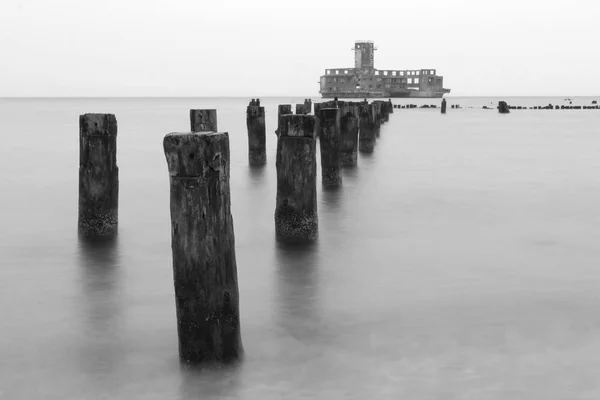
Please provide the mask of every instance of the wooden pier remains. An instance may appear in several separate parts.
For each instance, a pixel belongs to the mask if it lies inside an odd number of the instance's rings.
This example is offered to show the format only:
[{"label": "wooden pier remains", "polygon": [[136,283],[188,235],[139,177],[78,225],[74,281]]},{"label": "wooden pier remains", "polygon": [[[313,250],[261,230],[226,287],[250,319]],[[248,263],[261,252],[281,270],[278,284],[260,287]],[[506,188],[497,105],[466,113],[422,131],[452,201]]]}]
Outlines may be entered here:
[{"label": "wooden pier remains", "polygon": [[341,186],[342,182],[341,165],[341,139],[340,116],[341,112],[340,108],[320,108],[318,118],[321,129],[321,135],[319,139],[320,146],[321,164],[322,184],[327,187],[336,187]]},{"label": "wooden pier remains", "polygon": [[172,255],[177,316],[177,325],[180,359],[190,363],[215,362],[231,362],[240,359],[243,353],[240,329],[239,298],[234,232],[230,203],[230,154],[228,133],[206,132],[191,132],[187,133],[171,133],[165,136],[163,143],[170,179],[170,200]]},{"label": "wooden pier remains", "polygon": [[359,103],[348,103],[343,107],[341,109],[340,127],[341,139],[341,151],[340,158],[341,166],[355,166],[357,162],[359,126]]},{"label": "wooden pier remains", "polygon": [[266,136],[265,113],[264,107],[260,106],[258,102],[252,101],[247,108],[247,115],[246,122],[248,134],[248,150],[249,164],[254,166],[266,164],[267,159],[266,152]]},{"label": "wooden pier remains", "polygon": [[283,115],[281,118],[280,133],[278,137],[276,166],[277,172],[277,188],[276,207],[274,216],[277,239],[284,242],[304,242],[316,239],[318,232],[317,197],[316,182],[316,154],[315,115]]},{"label": "wooden pier remains", "polygon": [[108,239],[116,236],[118,229],[118,216],[119,172],[116,161],[117,149],[117,121],[114,114],[84,114],[79,116],[79,190],[78,213],[78,230],[80,235],[85,238]]},{"label": "wooden pier remains", "polygon": [[364,153],[372,153],[374,149],[376,138],[376,130],[374,110],[375,106],[372,104],[363,104],[359,106],[360,115],[359,120],[359,152]]},{"label": "wooden pier remains", "polygon": [[190,109],[190,128],[192,132],[218,132],[217,123],[217,109]]}]

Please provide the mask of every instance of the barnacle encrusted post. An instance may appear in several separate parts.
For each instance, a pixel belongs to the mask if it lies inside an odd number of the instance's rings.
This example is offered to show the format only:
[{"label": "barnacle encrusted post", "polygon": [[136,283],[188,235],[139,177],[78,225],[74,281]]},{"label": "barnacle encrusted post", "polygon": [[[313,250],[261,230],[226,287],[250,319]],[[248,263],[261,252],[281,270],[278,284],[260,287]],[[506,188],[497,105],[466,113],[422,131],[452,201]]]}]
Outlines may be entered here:
[{"label": "barnacle encrusted post", "polygon": [[234,232],[230,203],[230,154],[228,133],[198,132],[194,133],[171,133],[165,136],[163,143],[170,179],[170,202],[172,253],[180,359],[191,363],[210,362],[230,362],[240,359],[243,353],[240,329],[239,300]]},{"label": "barnacle encrusted post", "polygon": [[318,118],[321,129],[321,136],[319,139],[320,146],[322,182],[325,187],[337,187],[342,185],[341,164],[341,143],[340,120],[340,108],[320,108]]},{"label": "barnacle encrusted post", "polygon": [[266,136],[265,113],[264,107],[256,105],[256,102],[252,102],[247,108],[247,121],[249,156],[249,165],[262,165],[266,164]]},{"label": "barnacle encrusted post", "polygon": [[119,190],[118,169],[116,161],[117,145],[117,122],[114,114],[85,114],[79,116],[79,142],[80,146],[79,179],[78,227],[80,236],[91,238],[110,238],[116,236],[118,229],[118,194]]},{"label": "barnacle encrusted post", "polygon": [[304,242],[316,239],[318,231],[316,175],[316,154],[315,117],[311,115],[283,115],[280,127],[281,131],[278,138],[276,163],[277,175],[277,190],[275,216],[276,235],[279,240],[287,242]]}]

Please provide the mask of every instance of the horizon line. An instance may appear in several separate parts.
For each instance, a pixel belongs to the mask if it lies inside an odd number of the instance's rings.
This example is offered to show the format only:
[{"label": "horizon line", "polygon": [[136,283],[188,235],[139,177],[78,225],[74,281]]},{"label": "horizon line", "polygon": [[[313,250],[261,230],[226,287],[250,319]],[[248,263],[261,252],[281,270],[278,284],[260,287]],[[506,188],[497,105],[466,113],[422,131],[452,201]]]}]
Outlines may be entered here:
[{"label": "horizon line", "polygon": [[[316,98],[329,99],[329,97],[325,98],[319,96],[301,95],[286,95],[246,96],[242,95],[228,96],[191,96],[187,95],[177,96],[169,95],[125,96],[116,95],[114,96],[0,96],[0,99],[116,99],[120,98],[125,99],[160,98],[177,98],[181,99],[186,98],[194,99],[203,98],[262,98],[280,98],[284,97],[305,98]],[[560,95],[556,94],[554,95],[471,95],[445,96],[442,98],[460,98],[464,97],[477,98],[514,97],[587,97],[600,97],[600,94],[596,95]],[[412,99],[410,100],[421,99],[425,100],[429,98],[392,98],[391,99],[397,100]],[[431,99],[436,100],[439,98],[432,98]]]}]

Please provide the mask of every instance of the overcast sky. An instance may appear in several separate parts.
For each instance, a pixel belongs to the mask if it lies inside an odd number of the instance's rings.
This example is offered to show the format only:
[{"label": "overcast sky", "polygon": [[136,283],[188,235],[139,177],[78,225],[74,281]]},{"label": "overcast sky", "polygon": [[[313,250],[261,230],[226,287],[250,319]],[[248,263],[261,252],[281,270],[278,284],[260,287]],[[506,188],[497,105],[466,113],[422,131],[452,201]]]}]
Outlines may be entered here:
[{"label": "overcast sky", "polygon": [[597,75],[600,65],[600,1],[596,0],[390,0],[362,1],[303,0],[289,1],[249,0],[0,0],[0,96],[246,96],[297,95],[318,96],[318,80],[326,68],[353,67],[353,43],[358,39],[376,41],[375,67],[382,69],[411,69],[434,68],[444,77],[444,86],[452,89],[453,96],[516,95],[600,95],[600,81]]}]

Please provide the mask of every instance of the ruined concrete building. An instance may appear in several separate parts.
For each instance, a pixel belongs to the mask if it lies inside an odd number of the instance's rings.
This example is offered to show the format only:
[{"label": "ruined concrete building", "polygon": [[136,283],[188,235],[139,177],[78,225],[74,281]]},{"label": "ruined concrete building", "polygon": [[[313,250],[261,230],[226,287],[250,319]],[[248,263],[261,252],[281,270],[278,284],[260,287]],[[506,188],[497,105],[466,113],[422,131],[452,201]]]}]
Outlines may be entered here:
[{"label": "ruined concrete building", "polygon": [[327,69],[324,75],[320,77],[320,92],[323,98],[370,98],[377,97],[394,98],[409,97],[432,98],[441,98],[445,93],[449,93],[450,89],[443,88],[443,77],[436,75],[436,69],[404,70],[377,70],[374,66],[374,51],[377,50],[372,41],[356,41],[354,46],[355,58],[354,68],[345,68]]}]

